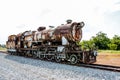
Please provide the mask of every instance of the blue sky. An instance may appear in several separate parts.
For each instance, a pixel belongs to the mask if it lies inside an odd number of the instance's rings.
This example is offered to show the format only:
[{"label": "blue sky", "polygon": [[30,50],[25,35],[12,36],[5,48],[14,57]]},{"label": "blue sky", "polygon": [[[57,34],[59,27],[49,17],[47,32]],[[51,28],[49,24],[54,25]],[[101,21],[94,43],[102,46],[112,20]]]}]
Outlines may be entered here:
[{"label": "blue sky", "polygon": [[0,33],[0,44],[5,44],[6,40],[7,42],[7,37],[11,34],[17,34],[21,32],[23,32],[27,30],[35,30],[40,26],[44,26],[49,27],[47,26],[52,25],[57,26],[64,23],[68,19],[72,19],[73,21],[77,21],[79,22],[84,21],[85,23],[85,25],[83,29],[83,36],[82,40],[87,40],[94,36],[100,31],[104,32],[105,33],[111,38],[116,34],[116,35],[120,35],[120,30],[119,32],[120,26],[120,0],[1,0],[0,3],[0,28],[1,26]]}]

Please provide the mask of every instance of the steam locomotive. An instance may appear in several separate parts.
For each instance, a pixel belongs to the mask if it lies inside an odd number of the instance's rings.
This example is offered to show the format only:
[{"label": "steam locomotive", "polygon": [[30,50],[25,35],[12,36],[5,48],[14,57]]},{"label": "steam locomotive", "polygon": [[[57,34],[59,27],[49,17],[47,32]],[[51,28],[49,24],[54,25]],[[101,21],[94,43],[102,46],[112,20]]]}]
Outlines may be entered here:
[{"label": "steam locomotive", "polygon": [[92,63],[96,61],[97,51],[95,49],[87,50],[82,50],[81,47],[76,44],[76,43],[81,41],[82,37],[82,29],[84,25],[84,22],[72,22],[72,20],[68,20],[66,22],[68,23],[64,24],[61,25],[55,28],[52,26],[51,25],[49,29],[46,29],[46,27],[42,26],[37,29],[37,31],[26,31],[22,33],[20,33],[16,35],[11,35],[8,37],[8,41],[6,42],[7,50],[10,54],[26,56],[31,56],[35,58],[45,59],[49,60],[53,60],[57,62],[66,61],[70,62],[71,64],[75,64],[79,62],[86,63]]}]

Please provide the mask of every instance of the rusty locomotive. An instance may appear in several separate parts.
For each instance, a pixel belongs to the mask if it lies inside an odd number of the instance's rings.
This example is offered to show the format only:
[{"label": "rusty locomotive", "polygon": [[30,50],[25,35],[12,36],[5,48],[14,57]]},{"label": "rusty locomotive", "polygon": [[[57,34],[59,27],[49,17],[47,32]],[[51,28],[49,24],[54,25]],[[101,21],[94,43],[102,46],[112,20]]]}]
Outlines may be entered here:
[{"label": "rusty locomotive", "polygon": [[31,56],[35,58],[45,59],[49,60],[53,60],[57,62],[66,61],[70,62],[71,64],[75,64],[79,62],[86,63],[92,63],[96,61],[97,51],[93,49],[89,50],[81,49],[81,47],[76,44],[76,42],[80,42],[82,38],[82,29],[84,25],[84,22],[72,22],[72,20],[67,20],[67,24],[63,24],[54,28],[53,26],[49,26],[51,27],[50,29],[46,29],[46,27],[42,26],[37,29],[37,31],[26,31],[22,33],[20,33],[16,35],[11,35],[8,37],[8,41],[6,42],[7,50],[9,53],[17,55],[27,56]]}]

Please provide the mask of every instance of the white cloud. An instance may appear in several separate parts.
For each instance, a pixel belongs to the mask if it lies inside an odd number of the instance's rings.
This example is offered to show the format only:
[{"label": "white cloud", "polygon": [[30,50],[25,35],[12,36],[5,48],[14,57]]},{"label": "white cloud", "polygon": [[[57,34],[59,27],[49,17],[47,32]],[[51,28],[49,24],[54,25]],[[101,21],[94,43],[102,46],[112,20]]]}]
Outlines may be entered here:
[{"label": "white cloud", "polygon": [[[16,34],[22,32],[26,30],[35,30],[40,26],[45,26],[54,25],[56,26],[62,24],[63,22],[64,24],[66,19],[71,19],[74,21],[83,21],[87,24],[86,25],[83,29],[83,39],[89,39],[90,37],[95,35],[98,31],[102,31],[106,33],[110,33],[108,34],[111,35],[113,29],[111,25],[108,31],[108,24],[105,24],[110,22],[110,21],[106,19],[106,15],[120,10],[120,4],[115,4],[119,2],[119,0],[18,0],[3,0],[1,1],[0,2],[0,25],[2,29],[0,29],[0,43],[5,43],[5,42],[7,39],[8,35],[12,34]],[[113,30],[116,31],[116,29]]]}]

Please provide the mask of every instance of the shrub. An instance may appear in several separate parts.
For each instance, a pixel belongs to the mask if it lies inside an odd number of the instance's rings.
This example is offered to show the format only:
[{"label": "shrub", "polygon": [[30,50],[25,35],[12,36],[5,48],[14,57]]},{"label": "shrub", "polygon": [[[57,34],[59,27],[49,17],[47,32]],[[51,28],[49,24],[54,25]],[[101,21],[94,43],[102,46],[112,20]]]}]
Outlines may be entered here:
[{"label": "shrub", "polygon": [[115,44],[109,43],[111,44],[108,44],[109,49],[112,50],[117,50],[117,45]]}]

